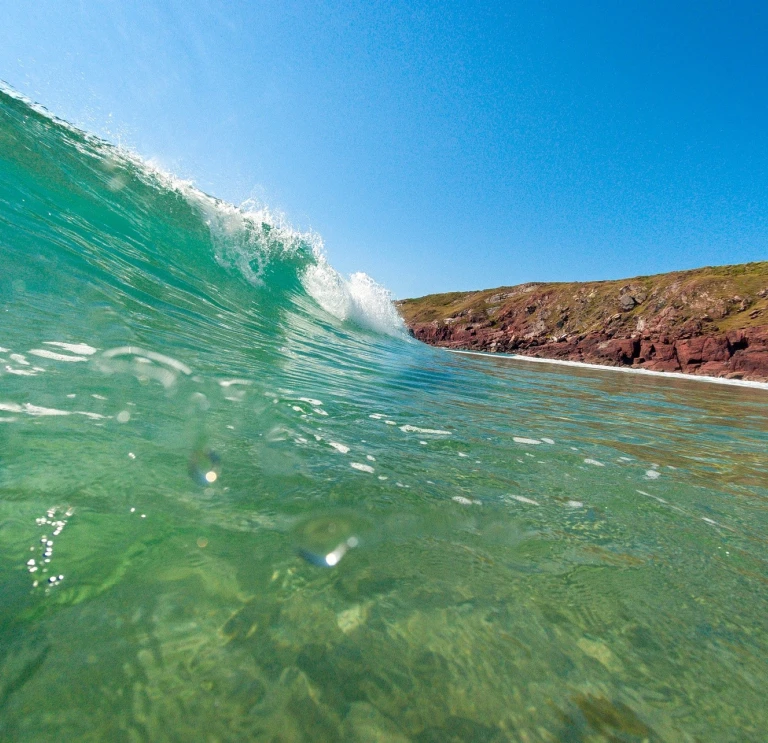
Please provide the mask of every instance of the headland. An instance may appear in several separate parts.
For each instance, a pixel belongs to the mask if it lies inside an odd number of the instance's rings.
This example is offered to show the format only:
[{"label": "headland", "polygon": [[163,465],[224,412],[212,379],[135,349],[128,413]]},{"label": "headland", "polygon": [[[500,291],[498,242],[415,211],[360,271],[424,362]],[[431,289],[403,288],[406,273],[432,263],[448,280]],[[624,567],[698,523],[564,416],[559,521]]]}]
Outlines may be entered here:
[{"label": "headland", "polygon": [[429,344],[454,349],[518,354],[538,358],[768,382],[768,261],[712,267],[611,281],[549,283],[535,282],[486,290],[437,294],[396,303],[413,337]]}]

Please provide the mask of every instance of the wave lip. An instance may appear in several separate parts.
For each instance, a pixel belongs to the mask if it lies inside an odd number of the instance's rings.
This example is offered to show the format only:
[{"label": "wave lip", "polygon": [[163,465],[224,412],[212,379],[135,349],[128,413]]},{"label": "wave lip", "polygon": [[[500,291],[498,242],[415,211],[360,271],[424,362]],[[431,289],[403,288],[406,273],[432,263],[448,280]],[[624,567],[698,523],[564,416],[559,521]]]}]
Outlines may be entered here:
[{"label": "wave lip", "polygon": [[318,255],[315,263],[307,267],[302,278],[306,291],[326,312],[343,321],[349,320],[372,330],[394,336],[405,335],[405,324],[394,306],[391,293],[364,272],[355,272],[347,279],[329,265],[322,255]]}]

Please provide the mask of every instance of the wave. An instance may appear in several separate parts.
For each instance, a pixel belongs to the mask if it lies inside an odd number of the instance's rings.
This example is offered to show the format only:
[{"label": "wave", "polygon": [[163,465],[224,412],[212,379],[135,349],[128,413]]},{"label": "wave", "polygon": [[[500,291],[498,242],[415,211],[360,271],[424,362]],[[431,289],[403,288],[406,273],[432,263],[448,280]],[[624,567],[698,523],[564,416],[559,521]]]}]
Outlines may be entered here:
[{"label": "wave", "polygon": [[[213,197],[126,148],[117,147],[67,124],[3,84],[0,88],[0,141],[5,154],[2,174],[7,185],[15,181],[18,186],[3,193],[5,212],[23,204],[26,226],[32,226],[38,251],[75,253],[131,286],[151,278],[181,277],[195,286],[204,277],[204,297],[223,293],[234,272],[248,283],[254,292],[273,305],[293,302],[323,322],[323,313],[374,332],[405,337],[404,325],[393,305],[391,293],[362,272],[345,278],[328,263],[320,235],[294,229],[282,215],[275,215],[267,206],[248,200],[238,207]],[[6,233],[18,224],[9,214],[5,220],[6,242],[14,242],[14,236]],[[223,267],[229,276],[218,273],[207,262]],[[158,263],[166,263],[165,272],[158,276]]]}]

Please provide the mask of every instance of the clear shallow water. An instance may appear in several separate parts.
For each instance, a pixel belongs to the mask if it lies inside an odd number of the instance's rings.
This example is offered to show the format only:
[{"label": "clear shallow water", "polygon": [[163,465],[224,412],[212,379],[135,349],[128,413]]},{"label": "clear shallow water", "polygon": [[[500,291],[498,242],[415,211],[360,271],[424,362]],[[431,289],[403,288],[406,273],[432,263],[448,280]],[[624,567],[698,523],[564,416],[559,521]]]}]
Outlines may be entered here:
[{"label": "clear shallow water", "polygon": [[15,740],[760,741],[766,729],[768,396],[764,391],[453,355],[418,345],[402,334],[381,290],[361,275],[344,281],[317,254],[317,238],[292,232],[265,213],[236,211],[0,93],[0,546],[0,739]]}]

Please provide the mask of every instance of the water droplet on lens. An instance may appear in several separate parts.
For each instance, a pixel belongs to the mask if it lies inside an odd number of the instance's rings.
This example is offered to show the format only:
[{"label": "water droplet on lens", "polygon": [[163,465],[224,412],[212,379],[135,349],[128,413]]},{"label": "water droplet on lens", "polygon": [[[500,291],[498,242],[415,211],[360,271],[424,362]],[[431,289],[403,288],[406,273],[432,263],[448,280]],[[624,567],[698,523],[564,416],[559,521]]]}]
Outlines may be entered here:
[{"label": "water droplet on lens", "polygon": [[359,545],[359,540],[354,532],[358,531],[362,525],[358,520],[350,516],[339,514],[331,516],[317,517],[304,522],[296,529],[297,554],[311,564],[320,567],[335,567],[349,551]]},{"label": "water droplet on lens", "polygon": [[221,472],[221,458],[214,451],[205,449],[195,450],[189,462],[188,471],[191,478],[198,484],[204,487],[208,486],[214,483],[219,479]]}]

